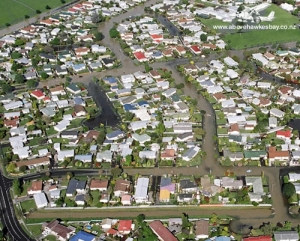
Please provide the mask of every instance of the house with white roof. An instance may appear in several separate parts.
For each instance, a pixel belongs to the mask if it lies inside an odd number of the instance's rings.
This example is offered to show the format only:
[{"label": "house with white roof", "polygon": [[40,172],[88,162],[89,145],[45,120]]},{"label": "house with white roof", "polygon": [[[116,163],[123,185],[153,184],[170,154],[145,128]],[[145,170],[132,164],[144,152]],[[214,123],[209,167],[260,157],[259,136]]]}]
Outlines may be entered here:
[{"label": "house with white roof", "polygon": [[237,67],[238,65],[238,63],[230,57],[226,57],[225,59],[224,57],[224,61],[227,66],[232,67]]},{"label": "house with white roof", "polygon": [[148,192],[149,178],[143,177],[139,178],[138,177],[136,188],[135,186],[135,191],[134,198],[137,204],[138,203],[143,203],[148,202]]},{"label": "house with white roof", "polygon": [[74,150],[60,150],[59,152],[58,150],[58,154],[57,157],[58,161],[64,161],[65,158],[74,157]]}]

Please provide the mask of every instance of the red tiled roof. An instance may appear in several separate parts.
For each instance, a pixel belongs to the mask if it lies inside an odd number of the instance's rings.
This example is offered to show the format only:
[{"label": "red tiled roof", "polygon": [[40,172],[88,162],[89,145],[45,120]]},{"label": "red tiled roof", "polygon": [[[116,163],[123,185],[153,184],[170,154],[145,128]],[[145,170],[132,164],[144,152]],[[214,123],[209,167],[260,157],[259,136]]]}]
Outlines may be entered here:
[{"label": "red tiled roof", "polygon": [[159,220],[155,220],[149,224],[150,227],[153,231],[159,238],[160,240],[165,241],[178,241],[178,239],[162,224]]},{"label": "red tiled roof", "polygon": [[251,237],[243,238],[243,241],[272,241],[272,237],[270,236],[258,236],[256,237]]},{"label": "red tiled roof", "polygon": [[40,90],[34,90],[36,91],[32,91],[31,94],[33,96],[37,98],[44,97],[44,93]]},{"label": "red tiled roof", "polygon": [[285,130],[279,130],[281,131],[277,131],[276,134],[278,136],[283,136],[287,138],[290,138],[291,136],[291,130],[287,130],[283,131]]},{"label": "red tiled roof", "polygon": [[131,230],[132,220],[121,220],[119,221],[118,230],[120,232],[127,232]]},{"label": "red tiled roof", "polygon": [[145,54],[142,52],[138,52],[134,53],[135,57],[139,60],[144,59],[146,58]]},{"label": "red tiled roof", "polygon": [[195,52],[201,52],[200,48],[196,45],[192,45],[190,48]]}]

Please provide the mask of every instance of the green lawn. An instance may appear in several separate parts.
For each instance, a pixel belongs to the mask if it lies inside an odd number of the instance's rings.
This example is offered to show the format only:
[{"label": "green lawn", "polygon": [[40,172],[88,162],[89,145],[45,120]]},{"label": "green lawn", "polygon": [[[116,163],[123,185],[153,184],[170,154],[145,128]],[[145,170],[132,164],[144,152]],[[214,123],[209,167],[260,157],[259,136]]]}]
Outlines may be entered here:
[{"label": "green lawn", "polygon": [[51,235],[49,235],[42,240],[47,241],[56,241],[57,240],[55,236]]},{"label": "green lawn", "polygon": [[34,200],[32,199],[33,200],[28,200],[21,202],[21,206],[23,211],[25,212],[29,212],[31,210],[36,209],[36,205]]},{"label": "green lawn", "polygon": [[[40,0],[19,0],[15,1],[9,0],[1,0],[0,3],[0,10],[1,8],[0,15],[0,28],[4,28],[6,23],[10,23],[11,25],[24,20],[24,15],[26,15],[31,16],[31,17],[36,15],[36,10],[40,10],[42,12],[48,11],[45,8],[48,4],[52,9],[62,5],[61,0],[50,0],[46,1]],[[70,0],[65,0],[66,3],[72,1]]]},{"label": "green lawn", "polygon": [[27,225],[27,228],[30,232],[31,230],[32,235],[35,237],[40,235],[42,231],[42,229],[41,231],[42,225]]},{"label": "green lawn", "polygon": [[[252,47],[267,44],[295,41],[300,38],[300,29],[281,29],[279,30],[253,30],[241,33],[234,32],[229,34],[225,34],[224,39],[226,42],[231,44],[234,49],[240,49]],[[270,12],[275,11],[275,19],[271,22],[263,22],[259,24],[263,25],[283,25],[292,26],[296,23],[300,23],[297,17],[292,15],[286,11],[275,5],[271,5],[270,7],[265,10],[263,16],[268,16]],[[200,19],[204,24],[212,30],[214,25],[221,25],[223,26],[228,24],[216,19]]]}]

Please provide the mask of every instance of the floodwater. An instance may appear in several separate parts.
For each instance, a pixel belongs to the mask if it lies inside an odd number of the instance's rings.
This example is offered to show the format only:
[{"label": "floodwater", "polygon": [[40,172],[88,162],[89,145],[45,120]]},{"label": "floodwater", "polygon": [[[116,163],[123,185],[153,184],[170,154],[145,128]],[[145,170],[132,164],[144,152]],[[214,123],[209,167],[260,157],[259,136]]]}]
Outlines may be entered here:
[{"label": "floodwater", "polygon": [[175,36],[181,36],[181,33],[179,29],[170,21],[166,18],[160,15],[156,14],[156,16],[155,16],[158,21],[167,28],[170,34],[170,35]]},{"label": "floodwater", "polygon": [[87,88],[88,92],[93,98],[98,107],[101,111],[101,113],[93,118],[87,120],[82,123],[90,129],[93,129],[100,126],[100,124],[103,124],[109,126],[114,127],[118,125],[120,121],[120,118],[116,113],[112,104],[108,98],[107,97],[105,92],[101,87],[100,85],[92,81],[90,81]]}]

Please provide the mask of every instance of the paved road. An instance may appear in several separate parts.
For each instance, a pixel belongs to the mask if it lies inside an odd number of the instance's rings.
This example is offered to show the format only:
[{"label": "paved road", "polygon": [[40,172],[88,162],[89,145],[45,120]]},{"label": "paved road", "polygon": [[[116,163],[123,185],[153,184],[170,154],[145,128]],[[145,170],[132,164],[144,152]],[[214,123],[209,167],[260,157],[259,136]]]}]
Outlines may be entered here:
[{"label": "paved road", "polygon": [[8,232],[8,234],[13,240],[17,241],[21,241],[32,240],[23,230],[20,224],[15,215],[12,200],[10,194],[10,188],[11,180],[10,180],[5,177],[4,177],[1,172],[0,177],[0,196],[1,216],[0,218],[3,225],[7,228]]}]

